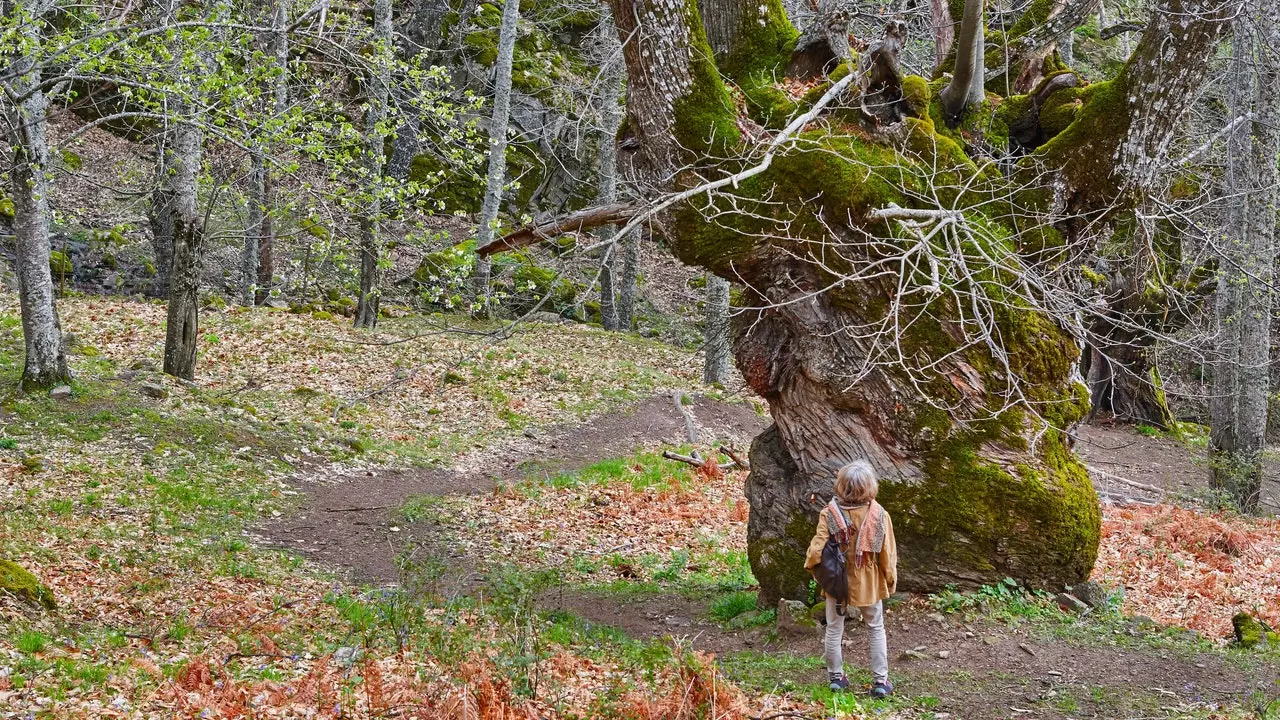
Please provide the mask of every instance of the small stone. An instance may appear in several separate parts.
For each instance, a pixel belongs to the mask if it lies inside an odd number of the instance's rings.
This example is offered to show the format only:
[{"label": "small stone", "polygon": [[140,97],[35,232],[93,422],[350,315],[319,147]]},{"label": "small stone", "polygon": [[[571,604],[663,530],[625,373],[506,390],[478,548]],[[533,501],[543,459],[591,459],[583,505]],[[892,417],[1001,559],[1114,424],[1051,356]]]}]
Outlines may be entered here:
[{"label": "small stone", "polygon": [[1049,670],[1046,674],[1053,676],[1061,676],[1064,674],[1060,671],[1054,670]]},{"label": "small stone", "polygon": [[1019,648],[1031,656],[1035,657],[1037,654],[1030,646],[1024,643],[1019,643]]},{"label": "small stone", "polygon": [[779,632],[786,632],[796,634],[811,634],[818,625],[809,615],[809,608],[803,602],[784,598],[779,600],[777,610],[776,627]]},{"label": "small stone", "polygon": [[1000,642],[1000,638],[993,636],[988,636],[983,638],[983,642],[988,645],[995,645]]},{"label": "small stone", "polygon": [[49,397],[56,400],[64,400],[70,398],[72,393],[72,388],[66,384],[61,386],[57,386],[50,390]]},{"label": "small stone", "polygon": [[143,395],[157,399],[164,399],[168,397],[170,392],[165,386],[153,383],[147,383],[145,382],[140,384],[139,388]]},{"label": "small stone", "polygon": [[1110,594],[1098,582],[1086,581],[1071,587],[1070,593],[1077,598],[1092,608],[1102,610],[1108,608],[1110,603]]},{"label": "small stone", "polygon": [[920,652],[926,649],[926,645],[920,645],[913,648],[913,651]]},{"label": "small stone", "polygon": [[915,650],[909,650],[904,652],[900,656],[899,660],[910,660],[908,659],[924,660],[925,656],[921,653]]},{"label": "small stone", "polygon": [[525,427],[522,433],[525,437],[530,439],[534,439],[538,436],[536,432],[533,428]]},{"label": "small stone", "polygon": [[1067,593],[1060,593],[1054,598],[1058,605],[1065,611],[1074,613],[1080,615],[1086,615],[1092,611],[1092,608],[1074,595]]},{"label": "small stone", "polygon": [[976,636],[974,632],[970,631],[966,631],[964,636],[968,639],[972,639]]},{"label": "small stone", "polygon": [[940,613],[935,612],[935,613],[930,614],[929,618],[940,624],[945,624],[945,617]]},{"label": "small stone", "polygon": [[950,657],[950,651],[944,650],[937,652],[937,657],[941,659],[946,659]]}]

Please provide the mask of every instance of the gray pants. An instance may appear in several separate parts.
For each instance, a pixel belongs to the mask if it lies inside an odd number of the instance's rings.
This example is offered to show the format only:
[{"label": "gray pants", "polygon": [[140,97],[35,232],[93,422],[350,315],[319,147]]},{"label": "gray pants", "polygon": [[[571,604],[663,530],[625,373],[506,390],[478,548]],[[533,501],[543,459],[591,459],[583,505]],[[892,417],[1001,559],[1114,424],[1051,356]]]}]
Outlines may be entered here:
[{"label": "gray pants", "polygon": [[[860,608],[868,633],[870,661],[870,668],[876,682],[887,682],[888,676],[887,643],[882,600],[873,605]],[[846,617],[837,614],[837,602],[827,597],[826,602],[826,625],[824,639],[824,656],[828,672],[833,673],[843,673],[842,643]]]}]

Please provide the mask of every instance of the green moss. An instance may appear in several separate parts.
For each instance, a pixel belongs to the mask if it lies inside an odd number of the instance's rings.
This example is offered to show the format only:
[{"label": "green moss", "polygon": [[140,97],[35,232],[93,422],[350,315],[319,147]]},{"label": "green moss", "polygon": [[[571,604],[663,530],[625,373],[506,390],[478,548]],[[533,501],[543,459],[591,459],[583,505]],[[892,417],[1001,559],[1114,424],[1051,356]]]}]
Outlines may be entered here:
[{"label": "green moss", "polygon": [[1094,288],[1102,288],[1106,286],[1108,282],[1106,277],[1087,266],[1081,266],[1081,272],[1086,281]]},{"label": "green moss", "polygon": [[686,3],[691,31],[690,44],[690,70],[692,84],[688,91],[673,103],[674,135],[684,148],[698,156],[709,155],[722,156],[739,141],[736,112],[730,95],[722,79],[706,37],[696,3]]},{"label": "green moss", "polygon": [[[1131,114],[1128,106],[1127,89],[1123,75],[1115,80],[1091,84],[1078,95],[1084,106],[1077,109],[1074,120],[1062,131],[1038,149],[1036,154],[1027,162],[1028,168],[1037,160],[1062,168],[1074,191],[1094,197],[1111,197],[1120,195],[1119,176],[1114,165],[1110,149],[1116,140],[1124,135]],[[1084,151],[1090,147],[1097,148],[1094,152]]]},{"label": "green moss", "polygon": [[8,197],[0,195],[0,217],[10,220],[14,219],[15,215],[15,207],[12,199]]},{"label": "green moss", "polygon": [[0,559],[0,591],[32,604],[41,606],[47,610],[56,610],[56,603],[52,592],[46,587],[31,573],[15,563],[5,559]]},{"label": "green moss", "polygon": [[737,33],[735,46],[719,61],[719,66],[726,76],[742,85],[755,85],[764,82],[771,83],[780,76],[795,47],[800,34],[788,18],[780,0],[764,0],[760,3],[747,5]]},{"label": "green moss", "polygon": [[929,106],[932,95],[928,81],[923,77],[912,75],[903,78],[902,89],[903,100],[908,114],[912,117],[924,119],[929,117]]},{"label": "green moss", "polygon": [[741,89],[746,100],[747,108],[752,119],[771,129],[781,129],[798,112],[800,105],[782,89],[770,83],[743,85]]},{"label": "green moss", "polygon": [[55,278],[60,278],[72,274],[74,270],[74,266],[69,258],[65,253],[58,251],[51,251],[49,263],[51,272]]},{"label": "green moss", "polygon": [[1039,124],[1048,139],[1056,136],[1065,130],[1074,122],[1088,95],[1088,88],[1070,87],[1056,91],[1047,98],[1040,111]]},{"label": "green moss", "polygon": [[486,67],[491,67],[496,63],[498,52],[498,40],[495,32],[488,30],[479,30],[468,34],[464,39],[464,43],[472,57],[477,63]]},{"label": "green moss", "polygon": [[1232,623],[1235,636],[1233,644],[1238,647],[1245,649],[1252,649],[1261,646],[1265,647],[1275,643],[1280,643],[1280,635],[1272,631],[1263,623],[1246,612],[1241,612],[1232,617]]},{"label": "green moss", "polygon": [[1010,40],[1017,38],[1045,23],[1048,19],[1055,6],[1055,0],[1032,0],[1009,31],[1008,36]]}]

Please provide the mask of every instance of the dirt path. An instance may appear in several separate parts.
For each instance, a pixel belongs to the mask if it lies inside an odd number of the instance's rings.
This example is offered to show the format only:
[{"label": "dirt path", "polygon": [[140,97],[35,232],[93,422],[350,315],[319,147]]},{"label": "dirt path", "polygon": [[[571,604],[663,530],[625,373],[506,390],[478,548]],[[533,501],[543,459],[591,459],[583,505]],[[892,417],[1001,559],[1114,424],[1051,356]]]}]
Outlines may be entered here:
[{"label": "dirt path", "polygon": [[[1206,448],[1189,449],[1186,444],[1167,437],[1147,437],[1126,426],[1086,425],[1079,428],[1076,452],[1087,465],[1102,473],[1093,473],[1095,484],[1101,493],[1107,492],[1148,501],[1162,501],[1162,494],[1135,488],[1118,480],[1109,479],[1107,474],[1161,488],[1173,495],[1194,498],[1207,491],[1209,471]],[[1265,511],[1280,512],[1280,459],[1272,458],[1265,462],[1262,498]]]},{"label": "dirt path", "polygon": [[[423,495],[479,494],[491,491],[499,481],[510,482],[543,474],[550,476],[582,468],[604,460],[625,456],[638,449],[680,444],[686,441],[685,422],[669,395],[657,395],[627,409],[606,414],[579,425],[563,426],[523,437],[506,444],[464,456],[450,469],[388,469],[335,477],[311,476],[295,483],[305,498],[297,513],[272,522],[257,531],[268,545],[295,551],[311,559],[349,571],[355,581],[384,584],[400,581],[396,558],[409,539],[405,528],[398,527],[394,514],[410,498]],[[698,397],[691,408],[704,441],[726,440],[745,447],[769,422],[747,406]],[[418,543],[429,543],[432,527],[419,525],[412,532]]]},{"label": "dirt path", "polygon": [[[1277,674],[1275,659],[1242,668],[1218,653],[1175,652],[1146,637],[1160,631],[1145,627],[1080,625],[1080,638],[1057,637],[985,618],[965,624],[956,616],[940,616],[919,599],[894,607],[888,615],[891,668],[901,692],[945,719],[1174,717],[1189,704],[1224,702],[1242,706],[1250,696],[1275,695]],[[400,580],[396,559],[406,547],[450,569],[449,586],[465,589],[483,581],[468,565],[474,561],[431,541],[447,534],[425,522],[396,526],[395,510],[412,496],[485,493],[501,482],[573,470],[635,451],[684,441],[684,422],[668,396],[656,396],[626,411],[608,414],[582,425],[563,427],[464,457],[452,469],[396,470],[301,481],[297,487],[307,497],[298,513],[261,529],[267,540],[321,562],[348,570],[357,581],[391,584]],[[673,593],[618,595],[561,586],[539,598],[545,610],[563,610],[593,623],[613,626],[636,638],[686,637],[697,649],[716,653],[737,682],[765,693],[778,687],[822,685],[824,678],[817,629],[797,635],[770,636],[771,627],[729,631],[709,618],[711,598],[693,598]],[[1187,494],[1203,486],[1204,469],[1183,444],[1117,429],[1083,427],[1079,451],[1086,463],[1130,479]],[[746,444],[768,422],[747,408],[699,398],[692,409],[706,435]],[[852,668],[862,664],[864,629],[852,624],[846,635],[846,658]],[[1126,487],[1124,494],[1142,496]]]}]

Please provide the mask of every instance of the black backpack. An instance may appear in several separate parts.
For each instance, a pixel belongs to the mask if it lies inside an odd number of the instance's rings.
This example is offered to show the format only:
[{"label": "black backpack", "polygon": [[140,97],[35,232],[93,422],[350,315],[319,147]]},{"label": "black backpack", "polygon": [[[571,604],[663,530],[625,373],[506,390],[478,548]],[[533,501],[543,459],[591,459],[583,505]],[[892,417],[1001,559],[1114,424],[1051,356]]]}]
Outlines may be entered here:
[{"label": "black backpack", "polygon": [[849,536],[848,523],[842,512],[830,504],[823,511],[832,513],[828,525],[832,530],[822,551],[820,563],[813,568],[814,578],[825,594],[835,600],[842,610],[849,597],[848,578],[846,572],[846,559],[845,550]]}]

